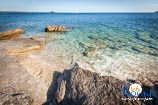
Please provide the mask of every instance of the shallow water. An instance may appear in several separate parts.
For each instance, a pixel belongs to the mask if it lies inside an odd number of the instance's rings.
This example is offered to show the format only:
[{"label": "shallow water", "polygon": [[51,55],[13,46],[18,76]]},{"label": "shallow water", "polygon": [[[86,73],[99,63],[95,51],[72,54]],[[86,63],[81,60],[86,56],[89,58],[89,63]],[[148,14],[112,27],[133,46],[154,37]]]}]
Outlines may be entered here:
[{"label": "shallow water", "polygon": [[[30,36],[41,35],[47,37],[47,43],[46,50],[40,53],[44,56],[50,61],[51,57],[49,56],[59,56],[68,57],[73,59],[73,61],[66,59],[65,62],[70,62],[83,61],[91,65],[93,69],[98,69],[101,73],[105,74],[109,71],[103,72],[106,68],[112,69],[111,65],[116,63],[115,61],[117,60],[117,64],[124,60],[123,62],[133,62],[129,65],[139,65],[141,60],[144,62],[151,60],[152,65],[158,64],[157,60],[158,58],[158,14],[154,13],[118,13],[96,14],[58,14],[36,13],[27,13],[23,14],[23,13],[19,14],[15,13],[0,13],[0,31],[4,31],[17,28],[21,28],[26,29],[25,36]],[[55,25],[53,24],[63,25],[69,27],[71,31],[64,33],[45,33],[44,28],[49,25]],[[88,56],[87,52],[90,53]]]}]

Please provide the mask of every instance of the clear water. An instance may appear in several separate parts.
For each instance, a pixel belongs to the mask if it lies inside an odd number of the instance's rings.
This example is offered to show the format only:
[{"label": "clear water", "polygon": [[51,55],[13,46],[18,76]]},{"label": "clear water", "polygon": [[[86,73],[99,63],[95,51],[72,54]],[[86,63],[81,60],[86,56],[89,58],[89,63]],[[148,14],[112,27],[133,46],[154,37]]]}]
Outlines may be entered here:
[{"label": "clear water", "polygon": [[[47,36],[48,40],[49,40],[46,49],[50,51],[46,51],[48,52],[42,54],[49,55],[56,55],[73,56],[75,60],[81,58],[85,60],[90,64],[97,68],[96,65],[103,66],[110,64],[106,61],[110,61],[113,55],[116,61],[117,57],[115,56],[120,56],[128,54],[133,54],[137,55],[137,54],[145,56],[149,56],[153,59],[158,57],[158,13],[114,13],[94,14],[96,13],[90,14],[87,13],[83,14],[64,14],[30,13],[24,13],[19,14],[15,13],[0,13],[0,31],[4,31],[17,28],[21,28],[26,29],[25,36],[31,36],[38,35]],[[45,33],[44,28],[49,25],[55,25],[53,24],[68,26],[66,27],[70,28],[69,32],[63,33]],[[90,55],[86,56],[87,52],[92,52]]]},{"label": "clear water", "polygon": [[[10,29],[21,28],[25,29],[26,31],[25,36],[30,36],[38,34],[44,32],[44,28],[49,25],[53,25],[55,24],[67,26],[67,27],[72,28],[69,32],[62,34],[65,41],[67,40],[67,43],[72,43],[73,40],[75,44],[76,44],[80,42],[95,41],[99,41],[104,42],[113,47],[119,47],[123,46],[126,50],[126,47],[131,47],[137,45],[142,45],[138,47],[146,47],[151,49],[149,50],[157,50],[158,48],[158,14],[154,13],[121,13],[115,14],[117,13],[97,14],[63,14],[31,13],[24,13],[19,14],[15,13],[1,13],[0,16],[0,31],[5,31]],[[156,51],[153,55],[157,55]],[[137,49],[131,48],[135,51]]]}]

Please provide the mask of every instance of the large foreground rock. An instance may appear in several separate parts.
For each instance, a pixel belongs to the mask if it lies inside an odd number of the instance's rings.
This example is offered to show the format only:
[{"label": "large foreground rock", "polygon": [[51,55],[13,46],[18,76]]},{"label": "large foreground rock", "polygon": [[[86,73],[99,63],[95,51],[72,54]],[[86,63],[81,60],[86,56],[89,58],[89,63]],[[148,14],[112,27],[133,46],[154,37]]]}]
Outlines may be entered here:
[{"label": "large foreground rock", "polygon": [[[82,69],[77,66],[76,66],[71,70],[65,70],[63,74],[59,73],[55,73],[53,77],[54,77],[54,79],[52,83],[52,85],[49,89],[48,94],[48,100],[46,104],[44,105],[142,105],[154,105],[153,102],[148,101],[148,104],[146,102],[136,101],[125,101],[120,98],[124,98],[121,93],[122,92],[121,89],[123,85],[129,86],[129,83],[125,81],[122,81],[112,77],[108,76],[100,76],[99,74],[95,73],[85,70]],[[56,75],[56,79],[55,77]]]},{"label": "large foreground rock", "polygon": [[25,38],[15,38],[17,39],[6,40],[1,42],[1,45],[2,43],[5,47],[5,51],[6,49],[8,53],[12,55],[19,55],[31,53],[41,50],[44,46],[45,43],[42,41],[38,41],[33,39]]},{"label": "large foreground rock", "polygon": [[7,93],[0,93],[0,98],[1,102],[0,100],[0,105],[32,105],[33,101],[33,99],[28,95],[23,94],[25,93],[15,93],[9,94],[8,90]]},{"label": "large foreground rock", "polygon": [[45,32],[63,32],[67,31],[67,28],[63,26],[53,25],[54,26],[49,26],[45,28]]},{"label": "large foreground rock", "polygon": [[4,40],[14,38],[19,36],[24,33],[24,30],[20,29],[14,29],[16,30],[12,30],[5,32],[0,32],[0,40]]}]

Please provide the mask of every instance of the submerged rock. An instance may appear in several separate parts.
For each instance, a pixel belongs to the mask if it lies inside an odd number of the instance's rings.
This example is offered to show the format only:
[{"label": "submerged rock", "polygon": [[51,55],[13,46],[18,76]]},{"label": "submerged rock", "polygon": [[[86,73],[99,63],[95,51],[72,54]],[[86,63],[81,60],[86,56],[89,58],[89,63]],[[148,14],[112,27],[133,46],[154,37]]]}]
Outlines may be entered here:
[{"label": "submerged rock", "polygon": [[87,47],[83,53],[83,55],[88,57],[92,56],[96,56],[97,54],[97,49],[93,47],[88,47],[88,49]]},{"label": "submerged rock", "polygon": [[44,36],[33,36],[29,39],[34,40],[44,42],[46,42],[46,37]]},{"label": "submerged rock", "polygon": [[17,38],[19,39],[14,39],[6,41],[5,41],[1,44],[4,44],[6,50],[9,54],[14,55],[21,55],[30,53],[35,52],[40,50],[44,47],[44,43],[43,41],[39,41],[27,38]]},{"label": "submerged rock", "polygon": [[5,32],[0,32],[0,40],[4,40],[14,38],[19,36],[24,33],[24,30],[20,29],[14,29],[16,30],[12,30]]},{"label": "submerged rock", "polygon": [[138,46],[133,46],[132,49],[138,52],[140,52],[146,54],[153,55],[154,56],[158,56],[158,50],[156,49],[143,46],[137,45]]},{"label": "submerged rock", "polygon": [[155,40],[151,37],[150,33],[140,32],[141,33],[136,33],[137,37],[136,35],[136,38],[147,43],[152,44],[156,44],[157,43],[156,40]]},{"label": "submerged rock", "polygon": [[86,45],[85,43],[80,42],[79,44],[83,50],[82,52],[83,56],[91,57],[92,56],[96,56],[97,54],[97,50],[99,50],[95,47],[91,47],[90,45]]},{"label": "submerged rock", "polygon": [[49,26],[45,28],[45,32],[63,32],[67,31],[67,28],[64,26],[52,25],[54,26]]}]

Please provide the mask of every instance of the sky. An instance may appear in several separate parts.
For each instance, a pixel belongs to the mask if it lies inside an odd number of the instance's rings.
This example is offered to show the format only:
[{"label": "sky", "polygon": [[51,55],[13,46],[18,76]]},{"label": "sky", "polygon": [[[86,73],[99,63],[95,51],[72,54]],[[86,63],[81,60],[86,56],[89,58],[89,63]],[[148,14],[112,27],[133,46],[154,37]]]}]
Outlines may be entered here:
[{"label": "sky", "polygon": [[0,11],[19,11],[38,12],[47,12],[51,11],[60,12],[149,12],[158,11],[158,0],[1,0],[0,5]]}]

